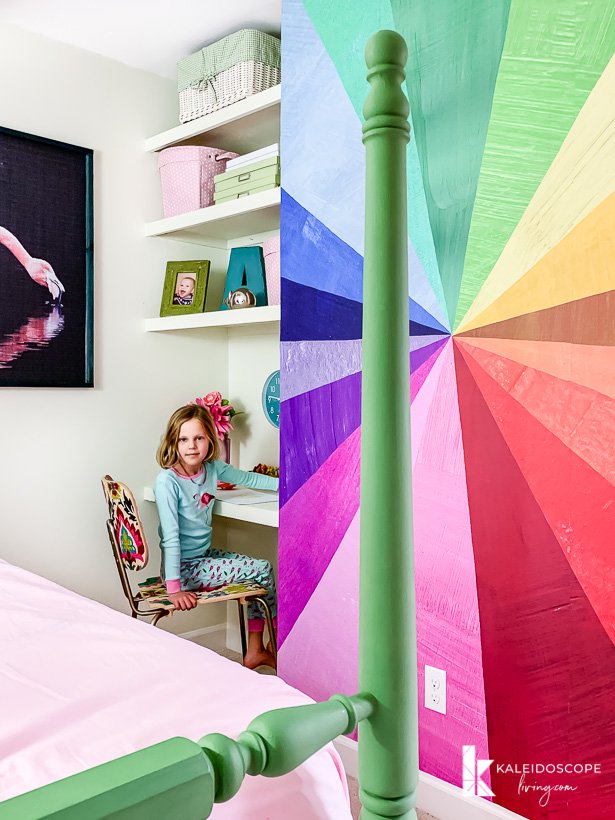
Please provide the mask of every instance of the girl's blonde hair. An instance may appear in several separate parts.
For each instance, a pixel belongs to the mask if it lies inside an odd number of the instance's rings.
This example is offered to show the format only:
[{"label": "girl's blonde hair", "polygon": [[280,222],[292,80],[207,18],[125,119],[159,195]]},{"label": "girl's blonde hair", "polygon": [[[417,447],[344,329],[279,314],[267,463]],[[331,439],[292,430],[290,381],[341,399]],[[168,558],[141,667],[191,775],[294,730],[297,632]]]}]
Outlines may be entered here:
[{"label": "girl's blonde hair", "polygon": [[219,442],[212,416],[207,408],[194,404],[190,404],[181,407],[174,412],[170,418],[156,455],[157,462],[163,469],[167,469],[178,463],[179,459],[178,446],[180,428],[185,422],[195,419],[201,422],[209,442],[209,449],[204,461],[208,462],[218,459],[220,451]]}]

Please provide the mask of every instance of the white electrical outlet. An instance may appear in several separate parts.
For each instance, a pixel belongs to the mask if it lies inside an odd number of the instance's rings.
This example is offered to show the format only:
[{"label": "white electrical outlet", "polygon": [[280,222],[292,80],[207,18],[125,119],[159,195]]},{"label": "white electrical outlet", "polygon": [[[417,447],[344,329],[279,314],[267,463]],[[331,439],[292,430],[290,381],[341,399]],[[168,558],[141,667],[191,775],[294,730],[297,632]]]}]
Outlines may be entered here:
[{"label": "white electrical outlet", "polygon": [[442,714],[446,714],[446,671],[425,664],[425,707]]}]

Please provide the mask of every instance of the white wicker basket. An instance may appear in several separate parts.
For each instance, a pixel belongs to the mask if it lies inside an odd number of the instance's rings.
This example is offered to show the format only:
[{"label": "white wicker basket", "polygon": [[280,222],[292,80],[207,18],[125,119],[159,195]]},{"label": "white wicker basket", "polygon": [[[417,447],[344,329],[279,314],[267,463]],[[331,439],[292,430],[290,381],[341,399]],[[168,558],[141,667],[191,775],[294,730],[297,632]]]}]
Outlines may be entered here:
[{"label": "white wicker basket", "polygon": [[221,72],[209,80],[201,82],[198,86],[190,86],[179,93],[180,122],[185,123],[215,111],[253,94],[260,92],[280,83],[281,79],[279,68],[251,60],[239,63]]}]

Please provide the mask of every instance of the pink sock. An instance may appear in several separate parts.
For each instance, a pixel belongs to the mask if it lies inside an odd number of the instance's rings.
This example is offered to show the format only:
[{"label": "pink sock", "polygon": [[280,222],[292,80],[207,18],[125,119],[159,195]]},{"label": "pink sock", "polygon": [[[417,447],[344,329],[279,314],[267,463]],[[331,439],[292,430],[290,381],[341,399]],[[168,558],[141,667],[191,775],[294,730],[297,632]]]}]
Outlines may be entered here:
[{"label": "pink sock", "polygon": [[[263,619],[257,618],[248,618],[248,632],[263,632],[265,623]],[[277,631],[277,617],[276,615],[272,620],[273,620],[274,627]]]}]

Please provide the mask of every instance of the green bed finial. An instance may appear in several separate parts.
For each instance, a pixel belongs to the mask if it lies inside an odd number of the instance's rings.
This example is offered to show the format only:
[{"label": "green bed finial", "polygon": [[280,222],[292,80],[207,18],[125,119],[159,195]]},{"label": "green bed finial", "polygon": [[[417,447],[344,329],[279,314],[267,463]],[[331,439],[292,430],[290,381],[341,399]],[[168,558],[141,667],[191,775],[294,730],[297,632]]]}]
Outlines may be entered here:
[{"label": "green bed finial", "polygon": [[394,31],[385,30],[377,33],[371,37],[366,46],[365,57],[368,68],[367,79],[372,86],[363,107],[363,114],[365,121],[363,128],[363,143],[382,127],[399,129],[409,141],[410,128],[408,121],[409,107],[407,99],[400,87],[405,78],[405,67],[408,55],[406,43],[402,37]]},{"label": "green bed finial", "polygon": [[237,793],[246,774],[277,777],[290,772],[329,742],[341,734],[347,734],[355,730],[358,722],[370,716],[373,710],[373,700],[368,696],[359,694],[354,696],[334,695],[326,702],[269,711],[255,718],[235,741],[219,733],[204,736],[199,743],[212,768],[214,784],[214,799],[216,803],[228,801]]}]

